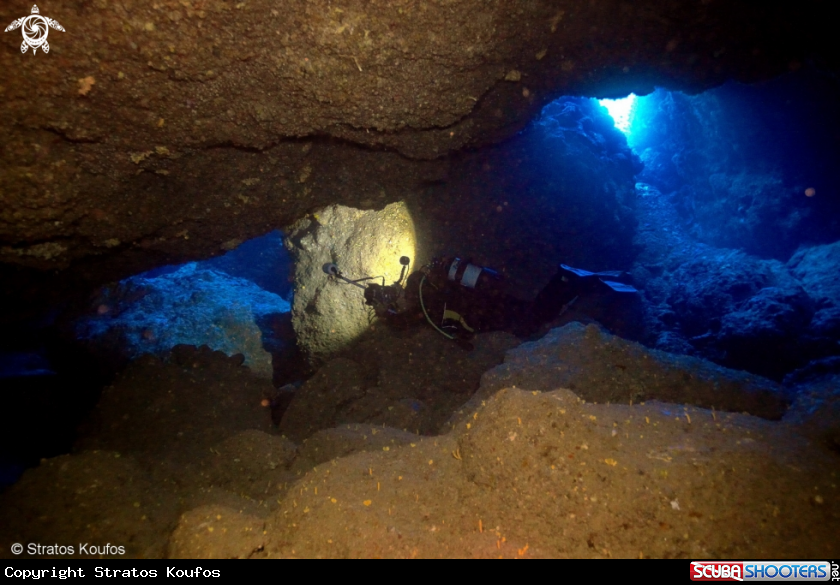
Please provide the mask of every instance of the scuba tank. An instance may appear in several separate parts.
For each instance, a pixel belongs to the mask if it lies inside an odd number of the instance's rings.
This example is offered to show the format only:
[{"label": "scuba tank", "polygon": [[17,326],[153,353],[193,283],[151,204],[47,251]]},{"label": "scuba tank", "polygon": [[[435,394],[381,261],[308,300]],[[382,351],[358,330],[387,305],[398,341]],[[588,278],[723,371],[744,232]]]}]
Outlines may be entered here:
[{"label": "scuba tank", "polygon": [[455,257],[440,259],[435,261],[436,266],[443,274],[450,283],[456,283],[466,288],[485,294],[497,294],[502,292],[503,278],[497,271],[476,265],[470,261]]},{"label": "scuba tank", "polygon": [[[504,278],[496,271],[457,257],[440,257],[433,260],[423,274],[419,284],[418,295],[421,308],[428,322],[441,334],[466,348],[472,345],[467,341],[488,324],[496,312],[500,300],[504,299]],[[430,298],[424,298],[424,282],[435,291]],[[430,300],[434,301],[431,306],[427,306]]]}]

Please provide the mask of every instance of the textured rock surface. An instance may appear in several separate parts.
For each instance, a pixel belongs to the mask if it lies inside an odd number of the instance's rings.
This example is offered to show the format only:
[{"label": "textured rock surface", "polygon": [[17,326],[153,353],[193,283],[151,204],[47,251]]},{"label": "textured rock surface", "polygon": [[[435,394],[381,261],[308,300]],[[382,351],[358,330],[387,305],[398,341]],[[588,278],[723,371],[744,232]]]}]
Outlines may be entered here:
[{"label": "textured rock surface", "polygon": [[326,363],[298,389],[279,423],[279,430],[298,443],[319,431],[350,423],[391,427],[423,435],[436,434],[451,415],[479,386],[479,380],[484,372],[503,360],[505,351],[519,344],[519,340],[510,334],[502,332],[479,334],[473,340],[474,350],[466,351],[427,326],[397,332],[375,325],[351,351]]},{"label": "textured rock surface", "polygon": [[263,529],[265,522],[260,517],[245,513],[241,510],[218,505],[209,505],[196,508],[182,515],[168,543],[167,554],[168,558],[181,559],[217,559],[248,558],[261,547],[264,539]]},{"label": "textured rock surface", "polygon": [[399,279],[402,267],[400,263],[401,256],[408,256],[412,262],[417,263],[414,224],[404,203],[394,203],[379,211],[366,211],[340,206],[333,206],[317,211],[288,228],[285,243],[295,263],[295,290],[292,311],[292,321],[298,345],[306,357],[314,363],[319,363],[332,354],[346,348],[364,332],[375,319],[372,308],[365,304],[364,290],[328,274],[323,267],[334,262],[345,277],[351,280],[374,277],[371,282],[390,285]]},{"label": "textured rock surface", "polygon": [[571,323],[563,327],[554,329],[540,340],[523,344],[507,352],[504,363],[483,374],[480,389],[467,405],[465,413],[501,388],[516,387],[524,390],[543,391],[559,387],[569,388],[586,400],[602,403],[636,403],[652,399],[752,414],[771,419],[781,419],[789,404],[778,385],[766,379],[721,367],[704,360],[653,350],[608,334],[595,325],[585,326],[579,323]]},{"label": "textured rock surface", "polygon": [[[135,361],[104,391],[97,407],[81,431],[77,446],[81,449],[100,449],[106,447],[137,456],[141,462],[152,468],[193,464],[208,454],[215,445],[237,433],[251,429],[268,431],[272,428],[265,408],[260,406],[261,399],[273,390],[270,382],[255,376],[249,369],[241,367],[241,362],[209,349],[179,346],[170,364],[148,354]],[[188,449],[179,449],[177,445],[187,445]]]},{"label": "textured rock surface", "polygon": [[[40,467],[27,473],[5,497],[16,504],[4,508],[4,531],[10,542],[52,543],[59,534],[67,538],[61,543],[73,546],[75,556],[96,557],[101,555],[80,553],[78,544],[87,543],[99,545],[136,542],[138,556],[153,558],[164,554],[166,542],[158,532],[159,522],[168,523],[177,506],[169,495],[155,494],[153,478],[132,458],[123,456],[119,452],[94,450],[72,455],[65,455],[45,461]],[[47,503],[26,497],[27,492],[41,489],[45,484],[50,486],[51,495]],[[67,510],[78,510],[79,514],[67,514]],[[103,555],[117,557],[121,555],[112,553]]]},{"label": "textured rock surface", "polygon": [[[817,404],[836,404],[836,387],[800,382],[800,400],[784,423],[679,404],[593,404],[564,389],[544,393],[509,388],[485,396],[448,435],[423,437],[377,424],[349,425],[316,433],[298,449],[279,435],[260,399],[273,389],[221,353],[180,346],[170,365],[148,356],[137,361],[104,393],[93,420],[71,454],[45,460],[0,497],[0,542],[126,543],[123,557],[487,557],[836,558],[840,553],[836,537],[840,515],[837,496],[837,457],[824,418],[807,419]],[[468,355],[450,352],[445,362],[423,361],[419,350],[413,361],[420,374],[440,369],[438,381],[446,372],[466,375]],[[614,373],[613,361],[601,359],[584,364],[595,387]],[[389,354],[380,347],[374,364],[409,373],[404,363],[388,364]],[[374,338],[385,348],[393,348],[392,338]],[[3,546],[0,557],[12,558],[9,546]],[[435,333],[426,343],[437,340],[456,347]],[[614,386],[631,387],[630,381],[615,380]]]},{"label": "textured rock surface", "polygon": [[[112,261],[146,266],[167,259],[210,255],[231,238],[245,239],[299,217],[308,210],[331,203],[356,204],[381,190],[405,180],[422,182],[423,169],[382,152],[360,153],[348,144],[384,146],[413,157],[430,158],[513,135],[551,99],[560,95],[615,94],[651,90],[654,84],[692,90],[714,86],[725,79],[758,80],[798,66],[807,57],[834,67],[833,36],[823,34],[829,6],[815,1],[756,6],[749,2],[567,2],[560,6],[553,2],[399,2],[296,0],[279,6],[267,0],[144,3],[135,0],[114,5],[101,0],[64,2],[50,13],[68,32],[52,32],[50,55],[20,55],[18,33],[4,34],[0,68],[5,72],[0,113],[5,137],[0,170],[0,261],[44,268],[60,267],[86,257],[101,269]],[[357,189],[343,189],[352,167],[385,169],[375,181],[350,172]],[[25,15],[23,6],[3,5],[0,21],[8,22]],[[346,142],[297,141],[312,136],[337,137]]]},{"label": "textured rock surface", "polygon": [[804,288],[816,304],[816,312],[811,323],[811,333],[817,338],[840,339],[840,276],[840,241],[833,244],[800,249],[788,262],[788,267],[801,281]]},{"label": "textured rock surface", "polygon": [[418,436],[412,433],[388,427],[359,424],[348,424],[321,430],[303,441],[291,469],[292,472],[306,473],[318,465],[359,451],[388,451],[399,446],[409,444],[418,440]]},{"label": "textured rock surface", "polygon": [[213,270],[199,268],[196,263],[189,263],[174,272],[155,277],[137,276],[103,289],[93,304],[92,314],[80,319],[75,328],[78,338],[87,340],[97,354],[119,349],[132,359],[147,352],[164,358],[174,346],[181,344],[200,346],[204,345],[230,355],[243,354],[246,365],[263,378],[271,379],[273,374],[272,355],[263,348],[263,336],[259,324],[270,316],[290,312],[290,304],[277,295],[263,290],[252,282]]},{"label": "textured rock surface", "polygon": [[225,489],[243,496],[258,500],[265,497],[267,487],[288,480],[286,470],[296,456],[296,446],[288,439],[254,429],[249,429],[227,438],[212,448],[201,463],[203,479],[218,488]]},{"label": "textured rock surface", "polygon": [[366,392],[363,372],[361,367],[350,359],[338,358],[326,363],[299,389],[285,413],[278,429],[293,441],[300,442],[318,430],[332,427],[339,423],[336,419],[342,407],[364,396]]},{"label": "textured rock surface", "polygon": [[267,524],[264,554],[270,557],[459,557],[714,558],[744,556],[818,557],[839,549],[834,534],[840,520],[832,470],[826,461],[836,461],[836,455],[810,444],[781,424],[730,413],[716,413],[692,407],[678,408],[653,402],[642,406],[587,404],[565,389],[543,394],[503,389],[470,415],[454,433],[383,451],[359,453],[317,467],[301,478]]},{"label": "textured rock surface", "polygon": [[786,265],[775,259],[762,258],[737,250],[716,247],[700,242],[690,232],[692,226],[680,218],[679,203],[649,184],[638,183],[637,210],[640,227],[633,242],[641,248],[632,272],[646,305],[646,343],[663,350],[700,356],[731,367],[778,379],[814,360],[837,353],[836,341],[840,327],[840,301],[837,297],[837,245],[803,246]]}]

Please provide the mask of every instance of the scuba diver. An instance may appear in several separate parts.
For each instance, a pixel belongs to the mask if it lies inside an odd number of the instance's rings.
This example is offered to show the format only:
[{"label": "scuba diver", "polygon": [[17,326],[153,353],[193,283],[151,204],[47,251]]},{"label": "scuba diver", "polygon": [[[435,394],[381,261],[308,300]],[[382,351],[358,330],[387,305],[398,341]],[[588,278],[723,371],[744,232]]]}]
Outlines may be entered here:
[{"label": "scuba diver", "polygon": [[404,256],[399,259],[402,267],[399,279],[390,285],[374,283],[360,284],[373,277],[351,280],[342,275],[335,264],[324,265],[324,271],[337,278],[363,289],[366,304],[373,308],[377,316],[395,328],[405,329],[424,320],[441,334],[465,347],[470,347],[469,341],[476,333],[503,330],[522,338],[530,338],[539,332],[540,328],[559,317],[582,296],[604,292],[627,294],[637,293],[636,289],[626,282],[629,275],[622,271],[591,272],[561,264],[556,274],[532,302],[518,299],[506,293],[502,275],[491,269],[475,265],[471,261],[448,257],[437,258],[408,276],[410,259]]}]

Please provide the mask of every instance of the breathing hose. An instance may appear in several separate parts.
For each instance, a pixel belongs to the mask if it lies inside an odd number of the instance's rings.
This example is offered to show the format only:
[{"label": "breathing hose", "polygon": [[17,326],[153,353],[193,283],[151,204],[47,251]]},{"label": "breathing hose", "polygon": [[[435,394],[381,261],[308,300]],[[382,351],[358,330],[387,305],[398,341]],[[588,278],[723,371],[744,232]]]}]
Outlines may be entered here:
[{"label": "breathing hose", "polygon": [[431,319],[426,310],[423,299],[422,291],[424,283],[427,275],[424,274],[420,281],[418,293],[419,298],[421,307],[424,314],[427,320],[433,327],[437,331],[450,340],[454,340],[456,338],[454,336],[447,333],[438,327]]}]

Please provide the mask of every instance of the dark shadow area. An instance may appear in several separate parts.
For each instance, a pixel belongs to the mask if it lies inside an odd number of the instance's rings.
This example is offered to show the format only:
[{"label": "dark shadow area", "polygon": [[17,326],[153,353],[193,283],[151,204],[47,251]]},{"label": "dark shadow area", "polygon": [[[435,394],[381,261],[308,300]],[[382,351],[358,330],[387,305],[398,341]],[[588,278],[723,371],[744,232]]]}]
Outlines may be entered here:
[{"label": "dark shadow area", "polygon": [[46,330],[38,334],[37,345],[23,346],[17,345],[13,351],[3,350],[0,354],[0,461],[0,490],[15,482],[24,469],[35,466],[44,458],[53,457],[70,451],[76,439],[76,427],[98,401],[102,387],[113,379],[113,374],[92,356],[78,346],[60,338],[54,331]]},{"label": "dark shadow area", "polygon": [[0,480],[3,486],[14,482],[23,469],[36,465],[40,459],[69,452],[76,438],[75,430],[98,400],[102,388],[132,361],[147,353],[167,358],[173,347],[184,344],[208,347],[231,355],[238,354],[266,379],[281,385],[298,379],[301,373],[287,299],[291,299],[290,260],[282,242],[282,233],[276,231],[243,243],[222,256],[197,263],[165,266],[97,289],[82,303],[57,308],[41,320],[5,329],[0,364],[2,450],[0,454]]}]

